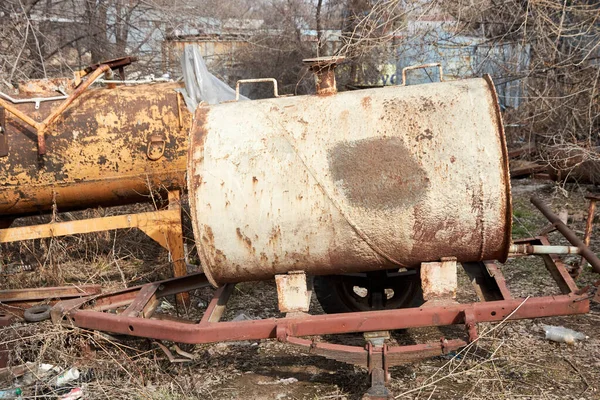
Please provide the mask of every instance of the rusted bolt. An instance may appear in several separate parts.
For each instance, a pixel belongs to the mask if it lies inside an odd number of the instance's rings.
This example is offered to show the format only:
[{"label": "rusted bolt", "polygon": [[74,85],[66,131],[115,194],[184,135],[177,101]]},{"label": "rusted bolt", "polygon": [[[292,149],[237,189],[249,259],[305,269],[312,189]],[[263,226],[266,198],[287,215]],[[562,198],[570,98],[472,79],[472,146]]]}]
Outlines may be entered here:
[{"label": "rusted bolt", "polygon": [[308,66],[315,77],[316,90],[318,95],[328,95],[337,93],[337,90],[335,76],[335,69],[338,64],[344,61],[345,57],[343,56],[334,56],[330,57],[320,57],[307,59],[303,59],[303,63]]}]

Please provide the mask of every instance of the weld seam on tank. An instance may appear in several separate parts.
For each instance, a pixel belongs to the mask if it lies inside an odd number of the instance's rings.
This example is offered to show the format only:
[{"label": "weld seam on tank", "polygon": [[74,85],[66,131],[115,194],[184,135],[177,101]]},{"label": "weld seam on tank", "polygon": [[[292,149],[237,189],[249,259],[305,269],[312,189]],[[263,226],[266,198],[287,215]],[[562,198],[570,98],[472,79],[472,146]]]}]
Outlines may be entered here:
[{"label": "weld seam on tank", "polygon": [[[224,104],[197,111],[191,142],[188,176],[194,227],[205,270],[219,283],[266,279],[273,275],[299,269],[318,274],[380,270],[397,260],[413,268],[420,263],[456,253],[462,261],[502,258],[510,228],[505,146],[501,126],[487,83],[471,81],[428,86],[425,95],[415,88],[406,93],[391,89],[323,97],[311,96],[276,100],[265,100],[243,105]],[[256,113],[249,128],[258,133],[248,136],[221,121],[237,107],[245,113]],[[395,117],[386,117],[388,105],[393,110],[407,107],[407,101],[414,101],[414,111],[425,123],[395,124]],[[352,119],[354,103],[379,117],[363,123],[357,116]],[[390,129],[390,136],[364,130],[380,121],[383,130]],[[373,163],[374,173],[365,175],[365,170],[378,154],[382,161]],[[473,99],[488,100],[465,102],[464,91],[473,92]],[[414,158],[413,163],[397,161],[398,154]],[[452,132],[466,130],[469,135],[457,138]],[[218,215],[232,215],[226,224]],[[322,136],[311,137],[315,130]],[[238,137],[246,142],[235,144]],[[365,157],[355,159],[362,151]],[[489,167],[494,173],[486,176]],[[429,122],[432,115],[440,117]],[[440,101],[432,101],[439,94]]]},{"label": "weld seam on tank", "polygon": [[487,85],[491,93],[492,99],[492,107],[495,112],[495,119],[498,126],[500,145],[502,153],[506,198],[505,196],[506,208],[505,222],[507,225],[507,229],[505,230],[504,245],[504,252],[503,256],[498,258],[498,261],[504,262],[508,259],[510,246],[512,242],[512,205],[511,184],[508,151],[504,126],[496,89],[490,74],[484,74],[483,78]]},{"label": "weld seam on tank", "polygon": [[[210,267],[209,257],[205,246],[198,245],[202,237],[196,217],[197,213],[196,201],[191,197],[189,203],[192,225],[192,229],[199,258],[200,258],[202,270],[211,285],[216,288],[221,285],[215,280]],[[194,158],[193,156],[195,148],[192,144],[196,131],[201,130],[201,126],[200,122],[205,122],[200,118],[198,118],[198,113],[208,106],[199,105],[193,114],[192,125],[188,135],[188,143],[186,176],[185,177],[189,193],[191,195],[194,182],[193,168]],[[206,133],[204,132],[199,146],[204,147],[204,142],[206,138]],[[206,118],[206,111],[204,114]]]},{"label": "weld seam on tank", "polygon": [[[344,218],[348,224],[371,249],[378,255],[390,262],[404,268],[406,265],[399,262],[379,248],[358,226],[339,203],[324,187],[313,168],[310,167],[290,139],[291,135],[287,128],[279,122],[277,122],[285,134],[285,138],[288,143],[312,177],[317,183],[320,189],[328,199],[340,213]],[[267,113],[262,108],[261,111],[268,121],[269,120],[273,126],[275,123]],[[275,108],[281,113],[281,109]]]},{"label": "weld seam on tank", "polygon": [[[478,202],[479,208],[478,212],[479,216],[478,217],[481,222],[481,237],[479,249],[479,260],[483,259],[484,250],[486,246],[487,228],[484,211],[484,202],[483,198],[484,188],[484,182],[482,174],[483,172],[480,170],[478,174],[479,184],[479,190],[480,194]],[[480,141],[480,137],[481,136],[477,135],[478,145],[481,145]],[[470,92],[470,97],[473,103],[472,95]]]}]

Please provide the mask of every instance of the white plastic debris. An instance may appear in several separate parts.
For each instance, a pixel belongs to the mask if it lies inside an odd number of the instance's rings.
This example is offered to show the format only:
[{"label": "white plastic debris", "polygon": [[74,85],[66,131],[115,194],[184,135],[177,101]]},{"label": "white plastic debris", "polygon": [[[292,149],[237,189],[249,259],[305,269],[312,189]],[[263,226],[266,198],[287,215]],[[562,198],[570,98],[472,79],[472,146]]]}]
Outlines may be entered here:
[{"label": "white plastic debris", "polygon": [[[186,104],[192,113],[194,112],[200,102],[205,102],[209,104],[217,104],[226,101],[235,100],[235,95],[236,91],[210,73],[200,53],[198,45],[185,45],[181,60],[183,78],[185,85],[185,91],[182,91]],[[240,96],[240,100],[248,100],[245,96]]]},{"label": "white plastic debris", "polygon": [[249,316],[244,313],[239,313],[239,314],[235,316],[232,320],[232,321],[236,321],[253,320]]},{"label": "white plastic debris", "polygon": [[580,332],[575,331],[561,326],[557,326],[543,325],[544,331],[545,331],[546,339],[557,342],[563,342],[569,344],[574,344],[578,340],[583,340],[588,339],[588,336]]},{"label": "white plastic debris", "polygon": [[79,370],[76,368],[70,368],[70,369],[61,374],[56,377],[56,386],[59,387],[64,386],[69,383],[79,378],[80,374]]},{"label": "white plastic debris", "polygon": [[60,373],[61,369],[58,367],[51,364],[42,363],[39,365],[38,374],[43,373],[45,373],[44,374],[52,371],[55,372]]},{"label": "white plastic debris", "polygon": [[61,372],[61,368],[50,364],[42,363],[37,366],[33,364],[28,366],[28,370],[18,381],[21,386],[28,386],[32,384],[37,380],[44,378],[49,375],[53,375],[57,374]]},{"label": "white plastic debris", "polygon": [[160,309],[166,311],[174,310],[175,308],[175,306],[171,304],[166,300],[162,300],[162,301],[159,306]]}]

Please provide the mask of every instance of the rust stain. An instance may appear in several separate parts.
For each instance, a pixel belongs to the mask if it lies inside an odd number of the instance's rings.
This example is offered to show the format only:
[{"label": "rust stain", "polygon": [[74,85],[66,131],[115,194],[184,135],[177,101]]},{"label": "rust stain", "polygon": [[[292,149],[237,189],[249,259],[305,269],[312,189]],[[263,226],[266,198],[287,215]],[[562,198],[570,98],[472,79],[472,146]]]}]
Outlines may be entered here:
[{"label": "rust stain", "polygon": [[[111,90],[100,88],[86,91],[69,106],[49,129],[46,136],[47,153],[43,156],[37,155],[37,136],[33,129],[11,115],[7,116],[7,132],[10,149],[9,156],[0,159],[0,176],[5,177],[0,190],[0,215],[21,215],[50,210],[55,199],[60,212],[98,206],[118,205],[150,201],[149,191],[160,187],[161,196],[169,190],[184,188],[187,150],[187,129],[179,130],[179,112],[173,91],[182,85],[170,82],[151,85],[124,86]],[[15,105],[20,111],[42,121],[59,106],[62,101],[41,103],[38,111],[32,103]],[[159,161],[150,161],[147,157],[148,137],[157,133],[167,138],[164,155]],[[191,126],[192,118],[187,109],[183,109],[182,122],[187,127]]]},{"label": "rust stain", "polygon": [[333,178],[342,188],[349,201],[355,205],[374,209],[391,207],[406,206],[414,203],[428,190],[429,181],[424,170],[413,157],[407,156],[411,154],[401,139],[397,137],[378,137],[349,142],[343,142],[338,144],[329,151],[328,155],[329,167]]},{"label": "rust stain", "polygon": [[369,109],[371,106],[371,97],[369,96],[365,96],[361,101],[362,107],[366,109]]},{"label": "rust stain", "polygon": [[203,226],[204,230],[204,235],[203,233],[202,238],[203,242],[212,247],[214,247],[214,235],[210,226],[206,225]]},{"label": "rust stain", "polygon": [[419,134],[416,138],[417,141],[420,141],[424,139],[429,140],[433,139],[434,135],[430,128],[426,128],[424,131],[424,133]]}]

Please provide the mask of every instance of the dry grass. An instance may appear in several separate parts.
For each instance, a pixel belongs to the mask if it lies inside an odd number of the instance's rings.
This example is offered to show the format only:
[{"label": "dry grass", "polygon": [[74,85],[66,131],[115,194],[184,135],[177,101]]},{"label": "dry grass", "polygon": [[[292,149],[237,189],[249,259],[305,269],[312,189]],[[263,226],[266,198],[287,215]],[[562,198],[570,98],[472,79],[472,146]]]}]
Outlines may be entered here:
[{"label": "dry grass", "polygon": [[[92,399],[130,398],[135,399],[238,399],[359,399],[369,386],[365,370],[338,362],[304,354],[289,346],[273,341],[224,343],[181,347],[195,357],[188,363],[171,363],[153,340],[109,336],[98,332],[60,327],[45,322],[31,325],[19,324],[0,329],[0,343],[11,347],[11,366],[27,362],[52,364],[64,369],[75,366],[84,372],[85,379],[78,383]],[[589,315],[479,325],[482,338],[452,357],[438,357],[391,368],[391,389],[401,399],[600,399],[600,328],[600,309],[596,306]],[[11,279],[3,287],[42,282],[71,283],[100,283],[113,287],[159,279],[170,275],[171,271],[164,252],[135,231],[122,231],[86,238],[68,238],[49,245],[56,258],[29,271],[3,275]],[[252,318],[279,317],[275,289],[273,282],[251,282],[238,285],[225,317],[231,319],[242,312]],[[551,282],[541,278],[546,270],[530,260],[513,261],[503,268],[511,289],[520,295],[534,295],[549,291]],[[566,186],[568,198],[552,184],[533,190],[557,210],[566,207],[572,215],[585,208],[581,187]],[[520,216],[515,228],[525,223],[527,229],[536,231],[546,224],[543,219],[528,203],[530,181],[515,183],[515,209]],[[561,325],[584,332],[590,339],[573,347],[544,340],[542,324]],[[409,330],[393,335],[399,343],[411,341],[419,343],[462,333],[460,328],[453,330],[430,328]],[[26,398],[57,398],[46,377],[23,387]],[[193,304],[201,306],[192,313],[197,317],[212,296],[212,289],[202,289],[193,294]],[[459,300],[468,301],[474,297],[464,276],[460,276]],[[343,335],[336,340],[342,343],[359,345],[362,341],[360,335]],[[580,280],[583,285],[598,277],[586,271]],[[279,380],[294,377],[297,381],[284,386]],[[569,222],[581,231],[584,221]],[[37,257],[52,258],[43,252],[37,246]],[[60,269],[60,277],[53,276],[52,268]],[[559,236],[552,234],[552,242],[559,242]],[[600,243],[596,240],[592,244],[597,251]],[[83,247],[69,253],[78,243]],[[319,311],[318,305],[313,301],[314,311]]]}]

